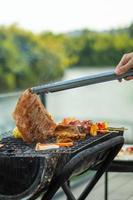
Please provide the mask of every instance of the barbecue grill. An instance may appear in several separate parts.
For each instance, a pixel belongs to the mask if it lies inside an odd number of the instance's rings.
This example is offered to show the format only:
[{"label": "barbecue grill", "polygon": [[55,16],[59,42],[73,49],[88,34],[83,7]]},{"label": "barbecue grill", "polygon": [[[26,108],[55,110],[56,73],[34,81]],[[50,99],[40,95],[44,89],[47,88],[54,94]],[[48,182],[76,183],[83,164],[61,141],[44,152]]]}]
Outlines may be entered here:
[{"label": "barbecue grill", "polygon": [[[69,200],[75,200],[70,188],[67,183],[70,177],[81,174],[90,168],[97,167],[97,171],[96,173],[85,189],[81,194],[78,200],[84,200],[102,175],[107,169],[114,158],[122,146],[124,141],[123,136],[124,129],[120,129],[119,131],[114,131],[104,134],[100,134],[93,137],[89,136],[84,140],[79,141],[75,142],[72,147],[62,147],[58,149],[54,149],[45,151],[35,151],[35,144],[30,145],[25,143],[20,139],[14,139],[11,132],[3,133],[1,142],[3,145],[0,149],[0,175],[1,179],[0,190],[0,199],[5,200],[13,200],[28,199],[32,200],[37,198],[41,194],[43,194],[42,199],[48,200],[52,199],[57,190],[62,187],[65,193]],[[133,74],[133,71],[131,71],[122,76],[117,76],[112,72],[102,74],[94,76],[90,76],[68,81],[64,81],[48,85],[31,88],[34,93],[41,94],[42,101],[44,93],[49,92],[53,92],[96,83],[125,77],[129,75]]]},{"label": "barbecue grill", "polygon": [[[45,192],[45,197],[42,199],[51,199],[60,186],[65,187],[63,185],[70,177],[84,172],[90,167],[97,165],[99,166],[99,172],[96,177],[105,171],[106,167],[121,147],[123,140],[123,136],[122,138],[123,131],[119,132],[115,132],[103,135],[99,135],[95,137],[89,135],[86,140],[75,142],[74,146],[72,147],[61,148],[56,150],[39,151],[35,151],[35,144],[30,145],[26,144],[20,139],[15,139],[11,136],[11,132],[8,133],[9,137],[5,137],[4,133],[1,143],[5,145],[0,149],[0,174],[2,182],[0,186],[0,199],[6,200],[27,199],[34,199],[39,196],[43,192]],[[94,178],[94,183],[96,180]]]}]

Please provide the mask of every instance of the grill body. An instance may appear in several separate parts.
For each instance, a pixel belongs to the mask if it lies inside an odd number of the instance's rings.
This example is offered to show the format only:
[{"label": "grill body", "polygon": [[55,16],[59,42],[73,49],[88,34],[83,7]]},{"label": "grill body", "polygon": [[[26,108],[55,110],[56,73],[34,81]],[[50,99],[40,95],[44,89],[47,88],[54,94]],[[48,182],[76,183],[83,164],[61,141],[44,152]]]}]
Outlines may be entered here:
[{"label": "grill body", "polygon": [[2,181],[2,182],[0,185],[0,199],[6,200],[10,199],[9,200],[14,199],[19,200],[25,197],[29,197],[31,192],[35,191],[37,189],[36,187],[40,184],[39,182],[43,173],[43,169],[45,165],[45,164],[44,160],[41,160],[33,158],[28,159],[26,158],[16,159],[18,158],[2,158],[0,161],[0,177]]},{"label": "grill body", "polygon": [[0,179],[2,180],[0,184],[0,199],[5,200],[18,200],[23,199],[25,200],[30,198],[31,197],[42,188],[46,191],[53,175],[55,167],[57,160],[54,158],[50,157],[48,162],[46,158],[27,158],[29,157],[23,158],[2,158],[4,157],[0,158]]},{"label": "grill body", "polygon": [[[122,135],[122,132],[119,133],[112,133],[103,135],[99,135],[95,137],[87,136],[86,140],[75,142],[74,147],[64,148],[60,148],[57,150],[42,151],[36,152],[34,144],[32,145],[25,144],[22,140],[17,140],[11,137],[11,135],[7,137],[4,136],[1,142],[5,145],[0,149],[0,177],[2,181],[0,183],[0,199],[5,200],[24,200],[33,199],[42,193],[42,192],[46,194],[50,192],[50,195],[48,195],[48,199],[51,199],[51,192],[53,196],[57,184],[62,185],[62,180],[66,181],[65,177],[69,178],[72,176],[78,175],[84,172],[88,169],[94,166],[98,165],[100,166],[106,159],[114,143],[110,142],[113,138],[115,142],[115,137]],[[105,148],[104,143],[108,143]],[[96,151],[92,152],[96,147]],[[52,186],[52,190],[48,189]],[[47,197],[44,198],[47,199]]]}]

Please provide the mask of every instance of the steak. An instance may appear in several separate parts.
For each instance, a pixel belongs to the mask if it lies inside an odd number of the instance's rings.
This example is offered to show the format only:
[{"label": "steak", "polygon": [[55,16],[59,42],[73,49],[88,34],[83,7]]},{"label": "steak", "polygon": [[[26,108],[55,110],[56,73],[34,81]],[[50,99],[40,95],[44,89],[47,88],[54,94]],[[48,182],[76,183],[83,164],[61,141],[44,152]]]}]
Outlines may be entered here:
[{"label": "steak", "polygon": [[54,133],[53,133],[56,127],[56,124],[52,118],[48,113],[45,108],[40,99],[37,95],[32,93],[29,88],[23,92],[18,101],[14,112],[13,113],[13,117],[16,123],[16,125],[18,129],[21,133],[24,141],[31,143],[34,142],[45,142],[45,141],[49,136],[53,136]]}]

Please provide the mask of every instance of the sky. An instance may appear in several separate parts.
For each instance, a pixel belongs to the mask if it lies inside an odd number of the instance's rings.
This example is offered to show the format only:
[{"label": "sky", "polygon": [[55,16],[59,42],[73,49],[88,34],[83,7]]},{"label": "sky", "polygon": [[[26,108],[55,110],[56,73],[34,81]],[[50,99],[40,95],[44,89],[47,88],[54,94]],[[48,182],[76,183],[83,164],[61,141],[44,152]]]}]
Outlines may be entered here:
[{"label": "sky", "polygon": [[133,0],[0,0],[0,25],[9,25],[15,23],[24,28],[30,30],[34,32],[48,31],[52,31],[56,33],[73,31],[74,30],[79,30],[85,28],[97,30],[101,31],[119,27],[128,26],[133,20]]}]

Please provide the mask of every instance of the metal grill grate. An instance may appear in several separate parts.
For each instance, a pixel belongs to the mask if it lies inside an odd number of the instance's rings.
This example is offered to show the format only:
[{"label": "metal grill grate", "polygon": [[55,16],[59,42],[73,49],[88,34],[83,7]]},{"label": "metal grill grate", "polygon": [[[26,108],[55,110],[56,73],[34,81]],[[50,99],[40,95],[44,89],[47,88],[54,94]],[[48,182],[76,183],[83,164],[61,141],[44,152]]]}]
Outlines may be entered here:
[{"label": "metal grill grate", "polygon": [[[11,136],[11,132],[5,133],[2,136],[1,144],[5,145],[4,146],[0,148],[0,157],[44,157],[44,155],[49,154],[74,154],[91,147],[97,144],[116,136],[118,136],[118,134],[122,134],[124,132],[120,131],[119,132],[115,132],[104,134],[100,134],[96,136],[87,136],[86,139],[74,142],[74,145],[71,147],[60,147],[59,149],[55,149],[40,151],[35,151],[35,144],[28,144],[24,142],[20,139],[16,139]],[[52,142],[50,140],[46,142],[48,143]]]}]

